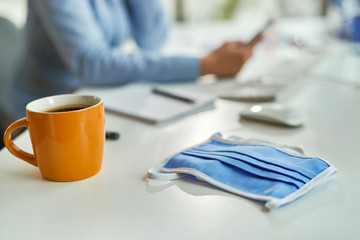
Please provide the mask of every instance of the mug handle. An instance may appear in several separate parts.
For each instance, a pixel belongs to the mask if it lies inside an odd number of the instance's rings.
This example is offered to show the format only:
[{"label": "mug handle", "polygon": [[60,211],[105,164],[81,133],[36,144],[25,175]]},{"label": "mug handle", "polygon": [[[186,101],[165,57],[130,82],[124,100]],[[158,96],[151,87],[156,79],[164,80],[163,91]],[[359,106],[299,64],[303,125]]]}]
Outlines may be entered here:
[{"label": "mug handle", "polygon": [[15,145],[11,137],[11,133],[16,129],[22,127],[28,127],[28,122],[26,118],[26,117],[13,122],[8,128],[7,128],[4,134],[4,143],[6,147],[9,151],[11,153],[15,156],[23,160],[32,165],[37,166],[38,166],[35,156],[22,150]]}]

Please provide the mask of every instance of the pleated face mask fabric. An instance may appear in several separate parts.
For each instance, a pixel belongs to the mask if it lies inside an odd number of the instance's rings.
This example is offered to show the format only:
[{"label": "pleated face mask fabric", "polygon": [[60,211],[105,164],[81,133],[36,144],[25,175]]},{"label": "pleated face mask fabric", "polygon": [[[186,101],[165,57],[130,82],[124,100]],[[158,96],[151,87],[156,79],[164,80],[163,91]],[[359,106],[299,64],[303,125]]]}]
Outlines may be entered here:
[{"label": "pleated face mask fabric", "polygon": [[187,174],[195,176],[196,178],[222,189],[235,194],[264,202],[267,208],[273,209],[288,203],[296,199],[307,192],[313,187],[337,171],[334,167],[325,161],[319,158],[306,156],[301,153],[289,150],[291,148],[277,146],[267,142],[250,140],[246,140],[238,138],[223,139],[219,133],[214,135],[208,140],[203,143],[185,150],[170,157],[155,167],[148,171],[148,179],[175,179],[183,177]]}]

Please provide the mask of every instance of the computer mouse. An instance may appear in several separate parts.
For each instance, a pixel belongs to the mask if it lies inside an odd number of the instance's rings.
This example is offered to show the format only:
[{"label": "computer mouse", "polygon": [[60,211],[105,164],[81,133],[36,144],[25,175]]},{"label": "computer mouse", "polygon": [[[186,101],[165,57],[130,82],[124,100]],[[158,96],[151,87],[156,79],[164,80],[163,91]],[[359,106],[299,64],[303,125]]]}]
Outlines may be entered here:
[{"label": "computer mouse", "polygon": [[271,103],[267,104],[262,104],[250,106],[249,108],[239,114],[241,117],[247,119],[256,120],[264,122],[280,124],[292,127],[298,127],[303,125],[305,121],[303,117],[300,112],[294,109],[279,103]]}]

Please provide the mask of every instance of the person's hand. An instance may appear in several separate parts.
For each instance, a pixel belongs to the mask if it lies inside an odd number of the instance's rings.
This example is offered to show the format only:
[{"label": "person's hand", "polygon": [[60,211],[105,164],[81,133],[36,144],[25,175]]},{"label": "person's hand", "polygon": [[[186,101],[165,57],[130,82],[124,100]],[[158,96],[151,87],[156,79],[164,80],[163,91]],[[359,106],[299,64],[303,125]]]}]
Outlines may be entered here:
[{"label": "person's hand", "polygon": [[215,50],[205,57],[201,59],[201,75],[213,74],[220,78],[234,77],[241,69],[246,62],[252,55],[252,50],[253,46],[248,46],[240,42],[225,42],[222,46]]}]

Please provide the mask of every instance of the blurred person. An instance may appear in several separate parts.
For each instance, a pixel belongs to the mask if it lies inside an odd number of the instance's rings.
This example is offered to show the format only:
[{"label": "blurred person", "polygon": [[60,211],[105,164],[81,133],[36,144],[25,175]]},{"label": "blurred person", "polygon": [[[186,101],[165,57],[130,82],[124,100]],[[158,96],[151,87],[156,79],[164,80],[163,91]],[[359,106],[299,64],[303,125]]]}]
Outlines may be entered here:
[{"label": "blurred person", "polygon": [[[46,96],[73,92],[83,86],[98,86],[126,84],[141,79],[151,81],[155,83],[182,81],[195,81],[199,75],[216,74],[219,78],[235,76],[240,70],[252,53],[252,46],[246,46],[238,42],[227,42],[203,58],[180,56],[162,56],[160,50],[166,39],[169,27],[169,23],[162,7],[161,0],[28,0],[28,14],[23,36],[23,44],[20,57],[13,77],[2,96],[3,108],[8,119],[3,126],[14,120],[25,116],[25,107],[28,102]],[[133,39],[138,48],[133,52],[125,52],[122,46],[129,39]]]}]

